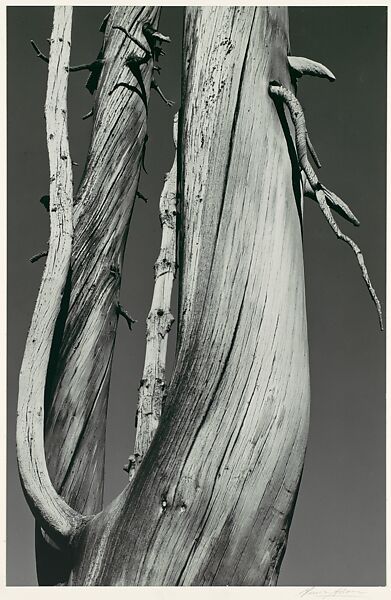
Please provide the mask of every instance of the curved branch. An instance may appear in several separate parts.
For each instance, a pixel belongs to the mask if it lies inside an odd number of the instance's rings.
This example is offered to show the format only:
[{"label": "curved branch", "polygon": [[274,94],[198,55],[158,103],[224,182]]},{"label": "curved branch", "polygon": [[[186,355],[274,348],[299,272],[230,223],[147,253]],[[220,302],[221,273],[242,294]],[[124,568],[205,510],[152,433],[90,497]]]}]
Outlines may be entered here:
[{"label": "curved branch", "polygon": [[69,269],[73,234],[72,219],[73,197],[72,171],[67,132],[67,110],[66,106],[72,18],[72,7],[55,6],[48,72],[48,81],[45,111],[50,172],[50,235],[48,256],[27,340],[20,374],[17,425],[17,449],[18,467],[22,485],[28,503],[40,526],[60,545],[67,541],[85,521],[85,517],[76,512],[57,494],[50,480],[45,459],[43,421],[45,383],[54,330]]},{"label": "curved branch", "polygon": [[381,330],[383,330],[382,312],[381,305],[377,297],[376,292],[370,280],[361,250],[353,240],[342,232],[335,221],[327,202],[336,202],[339,198],[323,186],[319,181],[308,159],[307,152],[307,143],[308,135],[303,110],[297,98],[292,92],[276,82],[269,83],[269,91],[272,97],[278,98],[284,102],[288,108],[295,128],[296,145],[299,163],[306,176],[307,180],[313,191],[317,201],[327,221],[333,230],[337,237],[346,243],[351,247],[355,254],[361,270],[362,275],[377,310]]},{"label": "curved branch", "polygon": [[321,168],[321,164],[318,156],[307,132],[306,135],[306,139],[307,147],[315,163],[318,168]]},{"label": "curved branch", "polygon": [[288,56],[289,68],[296,78],[298,78],[304,75],[317,76],[315,77],[325,78],[332,82],[335,81],[335,77],[333,73],[326,67],[320,63],[304,57]]},{"label": "curved branch", "polygon": [[[358,219],[348,205],[340,198],[333,192],[329,190],[324,186],[322,186],[324,192],[327,200],[328,205],[334,210],[341,216],[350,222],[357,227],[361,224]],[[303,186],[303,192],[304,196],[316,201],[316,197],[315,193],[313,189],[309,183],[304,171],[301,171],[302,180]]]},{"label": "curved branch", "polygon": [[38,58],[42,59],[44,62],[49,63],[49,59],[45,54],[41,52],[34,40],[30,40],[30,42],[33,48],[36,53]]}]

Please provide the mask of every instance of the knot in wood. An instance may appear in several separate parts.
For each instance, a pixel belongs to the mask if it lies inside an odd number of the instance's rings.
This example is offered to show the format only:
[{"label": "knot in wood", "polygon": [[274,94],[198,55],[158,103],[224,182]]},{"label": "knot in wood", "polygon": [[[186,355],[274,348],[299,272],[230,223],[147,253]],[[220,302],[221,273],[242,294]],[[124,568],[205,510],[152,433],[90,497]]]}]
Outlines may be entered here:
[{"label": "knot in wood", "polygon": [[164,257],[156,262],[154,266],[155,275],[155,279],[162,275],[170,272],[174,273],[175,268],[175,264],[174,261],[171,261]]},{"label": "knot in wood", "polygon": [[176,228],[176,216],[177,212],[176,209],[172,210],[171,210],[167,207],[165,210],[160,213],[160,221],[162,226],[166,226],[172,229]]},{"label": "knot in wood", "polygon": [[123,470],[124,470],[129,473],[129,476],[134,473],[140,462],[140,454],[136,453],[131,455],[128,458],[128,463],[124,465]]}]

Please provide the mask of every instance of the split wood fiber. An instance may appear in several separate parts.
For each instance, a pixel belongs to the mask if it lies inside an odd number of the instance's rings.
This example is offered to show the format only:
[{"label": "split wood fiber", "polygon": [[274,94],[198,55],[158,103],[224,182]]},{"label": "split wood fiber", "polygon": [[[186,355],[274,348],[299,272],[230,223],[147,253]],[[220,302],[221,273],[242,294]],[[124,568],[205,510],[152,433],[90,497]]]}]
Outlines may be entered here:
[{"label": "split wood fiber", "polygon": [[[137,83],[124,62],[131,52],[142,55],[142,51],[119,30],[113,30],[113,25],[122,26],[146,45],[141,26],[148,21],[156,27],[160,11],[160,7],[114,6],[111,10],[104,35],[104,62],[95,98],[92,136],[86,165],[80,186],[74,200],[72,253],[66,288],[53,342],[46,385],[45,404],[45,445],[48,470],[55,488],[71,506],[87,516],[102,509],[107,403],[114,344],[118,318],[117,306],[120,292],[122,266],[127,234],[137,188],[146,133],[146,109],[139,95],[121,87],[110,95],[117,82]],[[69,578],[69,560],[45,543],[38,530],[36,541],[39,584],[52,585]],[[151,60],[140,68],[148,98],[153,64]],[[45,379],[39,381],[44,390]]]},{"label": "split wood fiber", "polygon": [[57,494],[49,477],[45,457],[43,430],[45,382],[56,321],[59,313],[71,257],[73,229],[72,220],[73,188],[71,158],[69,149],[67,127],[67,101],[68,74],[66,69],[69,64],[72,17],[72,7],[55,7],[54,14],[51,49],[48,70],[48,80],[45,107],[45,114],[50,177],[50,235],[48,255],[28,335],[20,374],[16,437],[18,466],[22,485],[28,503],[43,528],[59,544],[63,546],[84,519],[67,505]]},{"label": "split wood fiber", "polygon": [[181,195],[179,249],[180,301],[177,359],[161,421],[147,454],[129,485],[107,509],[91,519],[74,541],[74,560],[69,585],[274,585],[278,577],[303,466],[309,419],[309,377],[299,191],[300,172],[289,128],[268,94],[269,82],[275,80],[292,90],[287,56],[289,52],[287,8],[263,7],[190,7],[185,8],[182,101],[178,140],[179,191]]}]

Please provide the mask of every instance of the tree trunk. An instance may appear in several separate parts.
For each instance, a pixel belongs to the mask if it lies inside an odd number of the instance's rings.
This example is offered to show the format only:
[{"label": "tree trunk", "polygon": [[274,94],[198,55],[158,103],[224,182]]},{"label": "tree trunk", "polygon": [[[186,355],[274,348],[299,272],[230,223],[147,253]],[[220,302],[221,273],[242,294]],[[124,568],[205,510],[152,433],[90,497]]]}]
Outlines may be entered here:
[{"label": "tree trunk", "polygon": [[[50,355],[45,397],[45,448],[48,468],[54,487],[73,508],[86,515],[93,514],[102,509],[104,473],[106,417],[110,376],[118,316],[118,307],[123,259],[127,235],[139,178],[146,134],[146,109],[140,96],[122,87],[109,94],[119,82],[133,81],[129,70],[124,63],[135,45],[119,30],[112,30],[113,25],[127,28],[136,39],[144,39],[141,29],[143,23],[149,22],[156,27],[160,11],[158,7],[121,6],[112,8],[104,33],[103,49],[104,63],[95,99],[92,137],[84,174],[73,207],[74,230],[70,270]],[[69,575],[69,561],[44,541],[38,528],[36,536],[36,550],[39,581],[41,585],[52,585],[67,579]],[[146,93],[149,98],[152,65],[150,61],[141,68]]]},{"label": "tree trunk", "polygon": [[161,423],[135,479],[104,513],[92,519],[77,541],[77,555],[71,581],[73,585],[256,585],[275,583],[283,553],[302,468],[308,428],[309,384],[300,217],[292,184],[292,165],[286,140],[274,105],[268,94],[268,80],[277,78],[289,87],[290,81],[286,60],[288,46],[287,9],[187,7],[185,19],[182,108],[179,149],[181,202],[179,342],[177,360]]},{"label": "tree trunk", "polygon": [[[289,52],[287,8],[253,7],[185,7],[181,106],[178,139],[178,189],[180,194],[179,263],[180,308],[177,359],[159,427],[134,478],[108,508],[76,525],[68,539],[70,585],[275,585],[283,556],[303,465],[309,418],[309,377],[301,229],[299,170],[293,141],[282,109],[277,109],[268,92],[269,82],[276,80],[291,90],[287,56]],[[131,97],[139,109],[138,116],[129,112],[131,100],[125,90],[117,90],[127,107],[119,103],[116,95],[106,96],[121,76],[123,50],[118,57],[120,43],[129,44],[111,25],[129,26],[129,13],[133,11],[136,32],[143,21],[157,19],[158,9],[118,8],[108,23],[107,46],[111,69],[103,71],[97,100],[92,149],[74,209],[75,230],[69,286],[69,306],[62,305],[66,316],[61,349],[54,355],[55,373],[49,389],[46,449],[59,454],[48,463],[57,490],[77,511],[87,514],[100,509],[103,472],[104,427],[120,277],[112,276],[121,268],[124,242],[138,179],[145,124],[141,100],[135,93]],[[150,70],[142,74],[149,84]]]}]

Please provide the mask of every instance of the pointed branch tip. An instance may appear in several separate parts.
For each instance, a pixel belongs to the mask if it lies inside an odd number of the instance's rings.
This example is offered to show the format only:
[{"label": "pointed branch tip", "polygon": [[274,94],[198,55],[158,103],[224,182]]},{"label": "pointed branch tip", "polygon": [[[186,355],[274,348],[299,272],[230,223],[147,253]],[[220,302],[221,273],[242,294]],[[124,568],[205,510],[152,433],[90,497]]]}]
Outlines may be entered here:
[{"label": "pointed branch tip", "polygon": [[165,103],[169,106],[172,107],[175,103],[176,102],[167,99],[163,93],[161,89],[154,79],[152,79],[151,84],[151,89],[154,89]]},{"label": "pointed branch tip", "polygon": [[288,108],[295,128],[295,135],[298,160],[300,167],[303,170],[320,208],[327,221],[337,237],[346,243],[351,247],[355,254],[361,270],[362,276],[377,310],[381,330],[383,330],[382,311],[381,305],[371,281],[360,249],[357,244],[342,232],[335,220],[328,204],[327,199],[332,203],[335,203],[341,207],[338,197],[328,190],[326,195],[325,189],[319,181],[308,159],[307,152],[308,137],[307,132],[304,114],[300,103],[294,94],[283,86],[275,82],[269,83],[269,92],[272,97],[278,98],[284,102]]},{"label": "pointed branch tip", "polygon": [[[320,184],[323,190],[326,197],[327,204],[341,216],[357,227],[360,226],[360,222],[348,205],[340,198],[333,192],[329,191],[324,185]],[[314,190],[309,183],[304,171],[302,171],[303,192],[304,196],[311,198],[313,200],[317,201]]]},{"label": "pointed branch tip", "polygon": [[100,26],[99,32],[104,33],[105,33],[108,21],[110,16],[110,12],[106,14]]},{"label": "pointed branch tip", "polygon": [[49,59],[46,55],[42,53],[34,41],[35,40],[30,40],[30,42],[33,48],[36,53],[38,58],[42,59],[44,62],[49,63]]},{"label": "pointed branch tip", "polygon": [[343,216],[353,224],[357,227],[360,226],[360,222],[348,205],[340,198],[333,192],[329,190],[324,186],[322,184],[322,188],[324,192],[329,205],[331,205],[337,212]]},{"label": "pointed branch tip", "polygon": [[136,197],[140,198],[141,199],[142,199],[146,204],[148,200],[141,192],[137,191],[136,193]]},{"label": "pointed branch tip", "polygon": [[295,77],[298,78],[304,75],[317,76],[315,77],[325,78],[332,82],[335,81],[335,76],[327,67],[320,63],[304,57],[289,56],[287,57],[289,66]]},{"label": "pointed branch tip", "polygon": [[89,112],[82,116],[82,120],[85,120],[93,116],[93,110],[92,108]]}]

